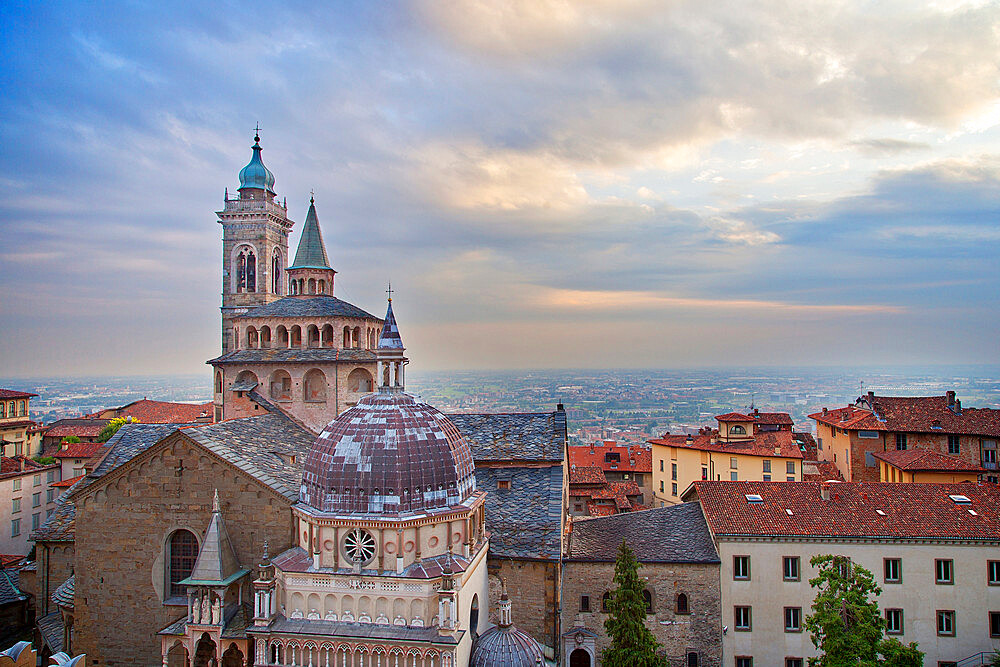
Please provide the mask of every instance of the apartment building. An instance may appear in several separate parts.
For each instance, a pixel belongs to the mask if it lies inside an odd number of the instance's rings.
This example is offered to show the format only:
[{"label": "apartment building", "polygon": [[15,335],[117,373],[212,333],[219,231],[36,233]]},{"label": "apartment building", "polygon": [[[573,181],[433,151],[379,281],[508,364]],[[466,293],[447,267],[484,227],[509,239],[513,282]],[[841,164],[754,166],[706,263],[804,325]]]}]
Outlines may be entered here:
[{"label": "apartment building", "polygon": [[30,410],[29,405],[30,399],[38,395],[32,393],[0,388],[0,456],[37,456],[41,450],[41,440],[39,431],[35,422],[29,419]]},{"label": "apartment building", "polygon": [[[751,415],[728,413],[716,416],[718,428],[702,428],[697,435],[672,435],[668,433],[658,439],[650,440],[653,456],[653,501],[656,506],[681,503],[681,494],[695,481],[710,480],[802,481],[802,446],[791,431],[792,420],[786,413],[758,413]],[[767,422],[778,422],[760,424],[762,418]]]},{"label": "apartment building", "polygon": [[727,483],[708,481],[695,483],[684,499],[699,502],[721,560],[720,584],[723,633],[723,664],[737,667],[768,666],[803,667],[816,652],[803,626],[816,592],[808,583],[818,572],[809,563],[813,556],[827,554],[843,556],[871,571],[882,590],[878,599],[889,633],[904,643],[917,642],[926,655],[924,665],[950,666],[980,652],[1000,650],[1000,488],[993,484],[768,483],[754,482]]},{"label": "apartment building", "polygon": [[880,478],[880,467],[875,457],[875,452],[898,451],[920,448],[954,457],[984,469],[983,480],[996,483],[999,478],[997,444],[1000,439],[1000,410],[963,407],[953,390],[942,396],[920,397],[882,397],[870,392],[856,400],[854,404],[842,408],[826,409],[808,416],[816,422],[817,458],[835,463],[847,482],[877,482]]},{"label": "apartment building", "polygon": [[0,554],[25,555],[30,549],[28,538],[31,531],[38,529],[55,507],[55,502],[60,492],[53,484],[61,480],[59,464],[43,465],[25,457],[0,457]]}]

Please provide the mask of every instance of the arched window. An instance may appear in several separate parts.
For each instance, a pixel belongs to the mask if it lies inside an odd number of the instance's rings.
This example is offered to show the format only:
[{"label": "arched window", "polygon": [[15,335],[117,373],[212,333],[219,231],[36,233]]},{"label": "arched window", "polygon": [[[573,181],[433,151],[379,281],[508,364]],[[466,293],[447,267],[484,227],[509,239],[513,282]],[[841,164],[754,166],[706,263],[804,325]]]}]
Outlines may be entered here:
[{"label": "arched window", "polygon": [[352,334],[352,347],[359,348],[361,343],[360,338],[360,327],[354,327]]},{"label": "arched window", "polygon": [[294,348],[302,347],[302,333],[300,325],[293,325],[289,333],[290,337],[290,347],[296,347]]},{"label": "arched window", "polygon": [[601,607],[603,612],[607,613],[610,612],[610,608],[611,596],[610,592],[605,592],[602,597]]},{"label": "arched window", "polygon": [[249,349],[255,349],[258,345],[258,336],[256,328],[251,326],[246,329],[246,347]]},{"label": "arched window", "polygon": [[319,328],[315,325],[308,325],[307,330],[307,347],[313,348],[314,347],[320,347],[320,337]]},{"label": "arched window", "polygon": [[168,581],[169,597],[177,597],[186,595],[185,587],[177,583],[191,576],[198,554],[198,540],[192,532],[182,529],[174,532],[169,539],[168,546],[169,552],[167,561],[169,569],[168,574]]},{"label": "arched window", "polygon": [[276,249],[273,254],[271,271],[272,271],[271,281],[272,287],[272,292],[277,295],[281,295],[281,288],[282,284],[281,275],[281,253]]},{"label": "arched window", "polygon": [[688,597],[683,593],[679,593],[676,598],[676,614],[689,614]]},{"label": "arched window", "polygon": [[223,377],[221,371],[217,371],[215,378],[215,393],[222,393],[223,381]]},{"label": "arched window", "polygon": [[288,348],[289,336],[288,331],[284,325],[279,325],[275,331],[276,347],[281,348]]},{"label": "arched window", "polygon": [[271,348],[271,330],[269,326],[262,326],[259,332],[259,340],[261,348]]},{"label": "arched window", "polygon": [[642,595],[645,606],[645,610],[647,614],[652,613],[653,611],[653,604],[651,592],[647,589],[642,590]]},{"label": "arched window", "polygon": [[283,401],[290,401],[292,398],[291,393],[292,391],[290,375],[284,370],[278,370],[271,374],[270,381],[269,394],[272,399]]},{"label": "arched window", "polygon": [[324,347],[332,347],[335,345],[334,338],[334,330],[331,324],[325,324],[322,330],[322,338]]},{"label": "arched window", "polygon": [[26,401],[21,400],[19,404],[19,416],[26,416]]},{"label": "arched window", "polygon": [[305,375],[303,380],[304,392],[304,400],[308,402],[326,402],[326,394],[327,382],[324,373],[318,369],[312,369]]},{"label": "arched window", "polygon": [[236,291],[239,293],[246,291],[246,270],[247,266],[246,255],[244,251],[241,251],[238,256],[237,261],[237,278]]},{"label": "arched window", "polygon": [[316,294],[316,281],[313,277],[308,280],[308,290],[309,294]]},{"label": "arched window", "polygon": [[0,418],[5,418],[7,417],[6,410],[6,403],[0,403]]},{"label": "arched window", "polygon": [[479,606],[478,595],[474,594],[470,608],[470,613],[469,628],[474,637],[478,635],[479,613]]},{"label": "arched window", "polygon": [[360,368],[353,369],[348,377],[348,389],[352,392],[370,392],[373,390],[372,386],[373,380],[372,376],[366,369]]},{"label": "arched window", "polygon": [[343,348],[351,348],[351,331],[349,327],[345,326],[343,330]]},{"label": "arched window", "polygon": [[733,434],[745,435],[746,431],[744,427],[740,425],[733,425],[730,429],[730,433]]},{"label": "arched window", "polygon": [[256,292],[256,259],[253,252],[249,251],[247,255],[246,264],[246,288],[247,292]]},{"label": "arched window", "polygon": [[322,294],[326,294],[326,289],[325,280],[319,280],[318,283],[318,293]]}]

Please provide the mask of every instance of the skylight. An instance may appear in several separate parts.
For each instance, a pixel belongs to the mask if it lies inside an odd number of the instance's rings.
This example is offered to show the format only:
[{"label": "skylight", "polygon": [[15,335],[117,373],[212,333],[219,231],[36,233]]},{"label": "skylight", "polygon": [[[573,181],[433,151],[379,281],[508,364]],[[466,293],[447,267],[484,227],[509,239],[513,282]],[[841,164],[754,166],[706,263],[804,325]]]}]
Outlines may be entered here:
[{"label": "skylight", "polygon": [[886,516],[886,515],[884,511],[880,509],[875,509],[876,513],[882,516]]},{"label": "skylight", "polygon": [[965,495],[952,494],[948,496],[954,503],[961,505],[967,505],[971,504],[971,500]]},{"label": "skylight", "polygon": [[757,494],[745,494],[746,500],[750,503],[762,503],[763,501],[762,497]]},{"label": "skylight", "polygon": [[793,514],[793,511],[790,509],[785,509],[786,514],[790,516],[794,515]]},{"label": "skylight", "polygon": [[968,510],[967,510],[969,513],[970,514],[974,516],[978,516],[977,512],[975,510],[969,509]]}]

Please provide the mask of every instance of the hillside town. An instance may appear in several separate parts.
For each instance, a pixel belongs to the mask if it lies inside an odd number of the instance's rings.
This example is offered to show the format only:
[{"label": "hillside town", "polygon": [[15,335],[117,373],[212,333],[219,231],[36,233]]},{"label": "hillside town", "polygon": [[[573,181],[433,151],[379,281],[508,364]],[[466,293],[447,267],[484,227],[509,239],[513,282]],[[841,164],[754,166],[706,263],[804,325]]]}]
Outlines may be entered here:
[{"label": "hillside town", "polygon": [[868,392],[796,419],[788,408],[728,410],[676,430],[574,425],[574,412],[561,402],[536,411],[475,411],[475,403],[439,408],[408,391],[406,330],[394,313],[391,286],[382,318],[337,297],[316,199],[311,197],[295,253],[290,253],[288,207],[277,198],[257,134],[235,195],[227,190],[217,215],[222,231],[221,350],[211,360],[212,400],[192,403],[145,398],[43,423],[31,419],[34,392],[0,388],[0,617],[11,665],[83,660],[94,666],[263,667],[325,665],[443,667],[518,665],[600,666],[613,641],[607,620],[619,610],[616,575],[625,546],[639,564],[644,623],[665,665],[802,667],[818,654],[806,626],[815,594],[810,584],[826,555],[871,573],[882,592],[877,598],[882,633],[918,648],[928,666],[984,664],[1000,648],[1000,488],[997,455],[1000,409],[974,406],[953,390],[904,397]]}]

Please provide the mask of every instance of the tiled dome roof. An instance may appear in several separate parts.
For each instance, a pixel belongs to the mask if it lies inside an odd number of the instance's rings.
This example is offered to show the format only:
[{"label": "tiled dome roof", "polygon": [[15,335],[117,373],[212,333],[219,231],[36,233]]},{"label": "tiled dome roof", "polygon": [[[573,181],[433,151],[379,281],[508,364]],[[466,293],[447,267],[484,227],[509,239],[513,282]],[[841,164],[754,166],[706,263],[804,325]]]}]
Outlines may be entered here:
[{"label": "tiled dome roof", "polygon": [[542,650],[538,642],[524,632],[512,625],[508,626],[494,626],[477,638],[470,662],[470,667],[533,667],[544,662]]},{"label": "tiled dome roof", "polygon": [[74,598],[75,578],[72,574],[65,582],[58,587],[56,591],[52,594],[51,598],[53,602],[60,606],[72,609],[74,605]]},{"label": "tiled dome roof", "polygon": [[446,416],[431,406],[417,401],[411,394],[384,390],[362,397],[357,405],[341,414],[327,426],[312,447],[305,463],[300,494],[301,502],[323,512],[339,513],[390,514],[417,513],[448,507],[463,502],[475,489],[474,466],[470,446],[458,430]]}]

